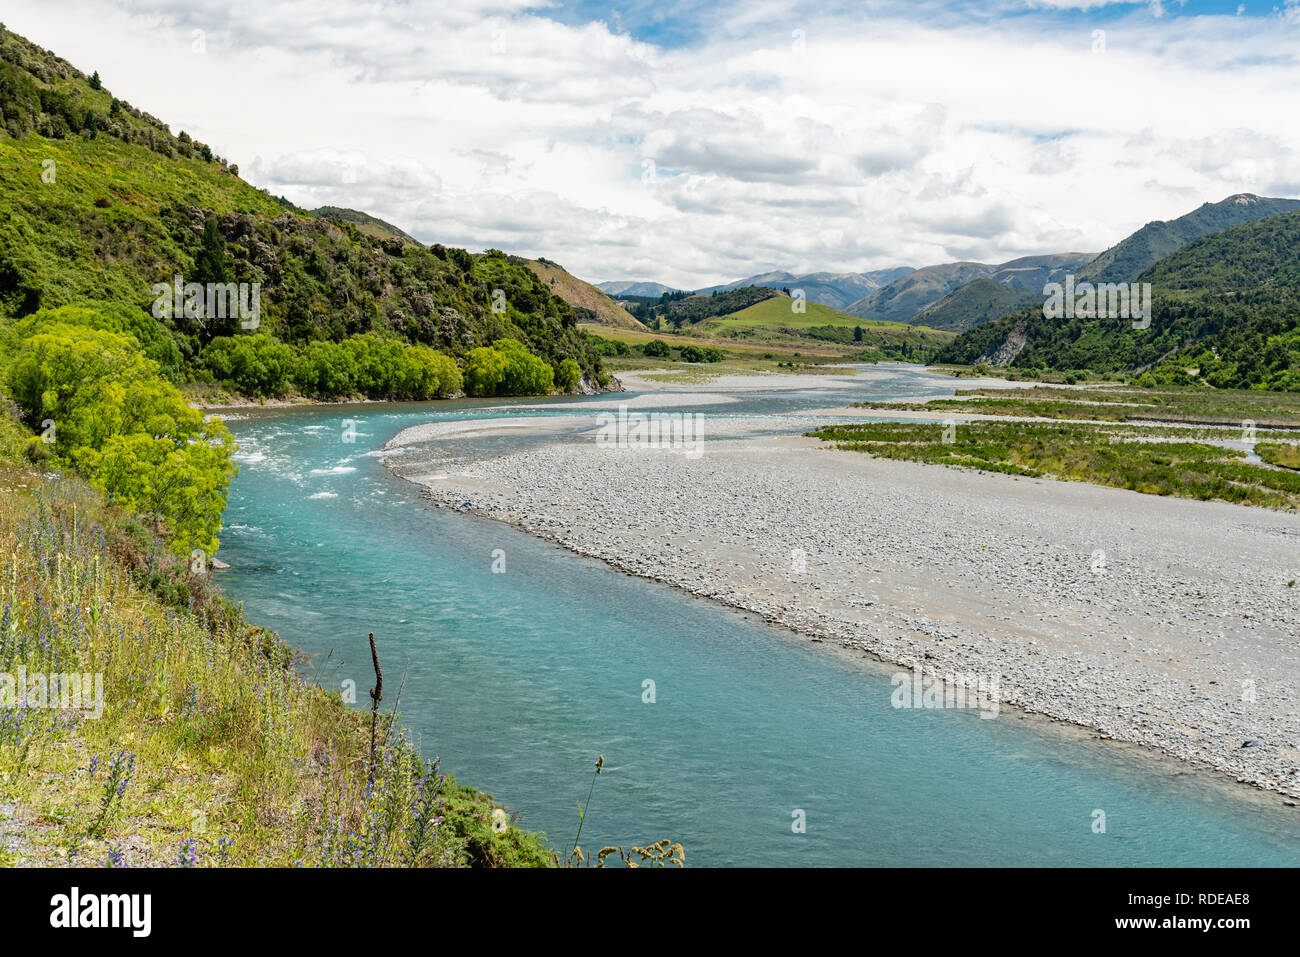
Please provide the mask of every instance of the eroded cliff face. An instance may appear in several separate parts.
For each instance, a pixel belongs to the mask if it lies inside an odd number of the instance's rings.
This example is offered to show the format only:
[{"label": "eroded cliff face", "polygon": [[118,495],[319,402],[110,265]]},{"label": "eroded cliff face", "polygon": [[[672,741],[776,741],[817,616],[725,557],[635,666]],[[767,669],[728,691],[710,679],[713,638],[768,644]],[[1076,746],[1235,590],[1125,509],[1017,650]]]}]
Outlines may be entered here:
[{"label": "eroded cliff face", "polygon": [[601,386],[598,381],[589,375],[584,374],[578,383],[577,394],[588,395],[627,391],[617,376],[610,375],[607,385]]},{"label": "eroded cliff face", "polygon": [[1005,366],[1010,364],[1024,348],[1028,340],[1024,324],[1017,324],[998,345],[989,348],[978,360],[976,364],[983,363],[995,366]]}]

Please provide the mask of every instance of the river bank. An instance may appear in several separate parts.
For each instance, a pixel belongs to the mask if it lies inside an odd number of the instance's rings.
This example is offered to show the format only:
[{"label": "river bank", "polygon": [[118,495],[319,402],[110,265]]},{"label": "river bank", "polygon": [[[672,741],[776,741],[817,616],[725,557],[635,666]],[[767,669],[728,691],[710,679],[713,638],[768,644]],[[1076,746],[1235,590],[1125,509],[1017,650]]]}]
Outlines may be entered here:
[{"label": "river bank", "polygon": [[[1300,659],[1294,647],[1300,590],[1286,584],[1296,578],[1300,519],[1291,514],[1219,503],[1175,500],[1109,488],[948,469],[839,452],[800,434],[818,424],[864,417],[862,410],[813,409],[783,417],[706,414],[704,453],[694,457],[678,449],[601,449],[595,416],[512,417],[508,428],[534,430],[540,441],[502,456],[474,454],[456,436],[482,436],[506,425],[484,421],[407,428],[389,443],[390,463],[439,505],[485,514],[642,577],[663,581],[823,640],[909,668],[996,677],[1004,703],[1094,730],[1104,737],[1144,746],[1286,795],[1298,795]],[[705,399],[725,413],[725,391],[773,386],[770,376],[679,387],[623,375],[630,388],[657,390],[634,400],[648,408]],[[800,381],[789,388],[816,388],[821,382]]]}]

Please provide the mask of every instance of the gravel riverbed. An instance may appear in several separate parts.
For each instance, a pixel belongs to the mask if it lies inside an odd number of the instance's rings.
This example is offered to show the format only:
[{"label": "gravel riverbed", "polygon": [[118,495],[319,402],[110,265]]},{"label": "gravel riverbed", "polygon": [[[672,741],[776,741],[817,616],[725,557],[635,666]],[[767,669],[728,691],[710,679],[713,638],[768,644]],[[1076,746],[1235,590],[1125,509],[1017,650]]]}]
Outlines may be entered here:
[{"label": "gravel riverbed", "polygon": [[[697,456],[678,449],[602,448],[593,417],[518,418],[409,428],[389,443],[392,466],[441,506],[487,515],[624,570],[763,616],[807,636],[933,674],[967,674],[997,679],[1002,703],[1095,730],[1098,736],[1143,745],[1292,797],[1300,793],[1300,583],[1300,524],[1298,515],[1234,505],[1165,498],[1116,489],[892,461],[834,449],[800,433],[850,410],[822,411],[801,416],[706,416],[707,441]],[[532,428],[547,440],[497,456],[475,453],[475,438],[499,428]]]}]

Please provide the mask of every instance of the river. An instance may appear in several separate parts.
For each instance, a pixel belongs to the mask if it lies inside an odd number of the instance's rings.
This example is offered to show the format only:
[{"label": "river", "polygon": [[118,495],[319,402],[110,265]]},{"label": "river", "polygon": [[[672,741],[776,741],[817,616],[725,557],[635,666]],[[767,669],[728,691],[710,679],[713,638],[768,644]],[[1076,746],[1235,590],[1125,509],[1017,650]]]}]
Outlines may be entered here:
[{"label": "river", "polygon": [[[890,666],[834,651],[715,604],[621,572],[488,519],[430,507],[417,488],[387,471],[378,450],[399,430],[422,422],[488,416],[591,413],[616,407],[626,394],[571,399],[355,405],[245,411],[230,424],[241,446],[223,532],[221,587],[245,606],[246,614],[313,656],[308,672],[325,687],[355,682],[359,706],[367,706],[371,674],[366,634],[374,631],[384,666],[386,704],[401,690],[402,719],[424,751],[464,782],[495,794],[524,827],[545,832],[558,847],[572,840],[597,754],[606,757],[583,830],[584,847],[680,840],[690,865],[1054,865],[1300,865],[1300,814],[1247,789],[1006,711],[999,720],[980,720],[977,710],[896,710],[890,706]],[[952,390],[954,382],[903,368],[880,367],[839,393],[774,389],[701,412],[779,415],[814,405]]]}]

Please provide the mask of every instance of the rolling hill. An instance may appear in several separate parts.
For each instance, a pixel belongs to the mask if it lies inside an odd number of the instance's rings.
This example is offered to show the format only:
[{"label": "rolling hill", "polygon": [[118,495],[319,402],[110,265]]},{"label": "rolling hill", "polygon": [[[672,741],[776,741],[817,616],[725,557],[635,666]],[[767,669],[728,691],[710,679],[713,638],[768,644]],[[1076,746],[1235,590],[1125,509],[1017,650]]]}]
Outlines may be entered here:
[{"label": "rolling hill", "polygon": [[940,353],[936,361],[962,363],[986,362],[1026,369],[1085,370],[1106,374],[1129,373],[1141,375],[1140,382],[1198,383],[1221,388],[1259,388],[1300,392],[1300,210],[1251,221],[1201,238],[1149,268],[1137,278],[1154,286],[1150,328],[1134,328],[1130,318],[1047,319],[1037,306],[964,332]]},{"label": "rolling hill", "polygon": [[376,239],[398,239],[420,246],[418,241],[399,228],[381,219],[357,210],[339,207],[323,206],[311,211],[311,215],[337,223],[351,223],[362,233]]},{"label": "rolling hill", "polygon": [[954,337],[952,333],[909,324],[863,320],[818,303],[804,302],[802,312],[796,310],[796,302],[783,294],[775,294],[736,311],[707,318],[690,327],[691,334],[712,339],[751,343],[805,341],[839,345],[848,356],[857,353],[874,353],[882,357],[924,361]]},{"label": "rolling hill", "polygon": [[536,260],[519,260],[546,284],[552,293],[567,302],[574,310],[578,321],[629,329],[645,329],[644,325],[610,297],[596,287],[575,277],[558,264],[544,258]]},{"label": "rolling hill", "polygon": [[846,307],[844,311],[853,316],[881,321],[905,322],[925,307],[941,299],[956,288],[976,279],[990,276],[996,267],[974,262],[958,262],[930,266],[917,269],[870,293]]},{"label": "rolling hill", "polygon": [[901,266],[860,273],[837,273],[823,272],[800,274],[778,271],[761,274],[730,283],[704,288],[698,292],[708,293],[751,286],[759,286],[776,289],[801,289],[809,302],[818,303],[842,310],[867,294],[912,271],[914,267]]},{"label": "rolling hill", "polygon": [[[941,264],[912,271],[848,306],[845,311],[855,316],[890,321],[910,322],[931,325],[930,320],[920,315],[924,310],[979,279],[989,279],[1013,289],[1030,292],[1040,297],[1044,283],[1056,281],[1094,258],[1091,253],[1061,253],[1023,257],[997,265],[969,262]],[[977,312],[989,309],[990,292],[981,285],[947,304],[943,315],[956,322],[962,309],[969,308]]]},{"label": "rolling hill", "polygon": [[1300,209],[1300,200],[1261,197],[1251,194],[1236,194],[1216,203],[1206,203],[1197,209],[1174,220],[1148,223],[1116,245],[1098,255],[1093,261],[1078,271],[1076,280],[1091,282],[1131,282],[1146,270],[1196,239],[1244,223]]},{"label": "rolling hill", "polygon": [[963,285],[937,302],[925,307],[908,321],[933,328],[961,332],[978,325],[1019,311],[1042,302],[1042,295],[985,277]]}]

